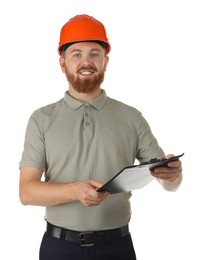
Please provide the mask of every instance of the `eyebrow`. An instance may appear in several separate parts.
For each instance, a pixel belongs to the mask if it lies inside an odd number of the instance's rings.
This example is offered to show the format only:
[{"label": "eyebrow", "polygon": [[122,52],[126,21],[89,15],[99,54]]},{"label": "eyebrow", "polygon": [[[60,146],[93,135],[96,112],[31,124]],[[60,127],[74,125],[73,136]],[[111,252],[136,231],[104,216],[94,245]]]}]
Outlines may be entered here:
[{"label": "eyebrow", "polygon": [[[71,53],[76,52],[82,52],[82,50],[80,49],[73,49],[71,52]],[[89,51],[91,52],[96,51],[100,52],[101,51],[97,48],[94,48]]]},{"label": "eyebrow", "polygon": [[81,52],[81,50],[79,49],[73,49],[71,52],[71,53],[76,52]]}]

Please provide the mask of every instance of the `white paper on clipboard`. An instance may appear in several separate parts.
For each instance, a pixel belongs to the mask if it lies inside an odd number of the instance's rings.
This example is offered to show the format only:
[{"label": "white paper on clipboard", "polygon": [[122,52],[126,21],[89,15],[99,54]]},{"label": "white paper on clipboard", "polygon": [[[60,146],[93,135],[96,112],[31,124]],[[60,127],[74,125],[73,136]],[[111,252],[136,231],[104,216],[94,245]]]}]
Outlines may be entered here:
[{"label": "white paper on clipboard", "polygon": [[126,192],[142,188],[153,180],[154,178],[151,174],[149,168],[145,167],[144,168],[134,167],[128,167],[130,168],[125,168],[122,172],[109,182],[104,185],[103,187],[98,190],[99,191],[107,190],[108,191],[112,194],[122,192]]},{"label": "white paper on clipboard", "polygon": [[142,188],[155,179],[151,174],[150,171],[157,167],[164,166],[168,166],[166,165],[170,162],[179,160],[179,156],[180,157],[184,155],[184,152],[183,154],[169,158],[169,159],[164,158],[160,159],[152,159],[148,162],[145,162],[139,165],[134,165],[126,167],[117,174],[110,180],[100,188],[96,191],[100,192],[104,191],[108,191],[112,194],[122,192],[126,192]]}]

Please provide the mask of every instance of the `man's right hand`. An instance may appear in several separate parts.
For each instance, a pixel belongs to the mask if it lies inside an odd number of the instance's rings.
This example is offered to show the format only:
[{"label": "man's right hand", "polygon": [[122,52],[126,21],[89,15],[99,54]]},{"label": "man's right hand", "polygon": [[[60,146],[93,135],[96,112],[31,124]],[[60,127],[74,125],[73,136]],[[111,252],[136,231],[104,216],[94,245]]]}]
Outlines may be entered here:
[{"label": "man's right hand", "polygon": [[88,180],[86,181],[78,182],[76,186],[77,186],[75,190],[76,199],[80,201],[84,206],[89,207],[98,205],[103,201],[106,199],[109,194],[109,192],[97,192],[96,190],[102,186],[103,185],[102,183],[95,180]]}]

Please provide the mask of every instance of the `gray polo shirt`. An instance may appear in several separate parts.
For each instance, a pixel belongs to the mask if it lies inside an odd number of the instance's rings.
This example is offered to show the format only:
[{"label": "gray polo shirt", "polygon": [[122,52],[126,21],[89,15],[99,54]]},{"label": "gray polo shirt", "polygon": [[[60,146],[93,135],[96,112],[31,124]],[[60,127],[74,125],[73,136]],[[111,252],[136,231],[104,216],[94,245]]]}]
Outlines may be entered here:
[{"label": "gray polo shirt", "polygon": [[[66,93],[64,98],[53,104],[41,108],[35,111],[30,117],[26,132],[23,155],[19,166],[35,167],[44,171],[45,177],[45,181],[53,183],[61,183],[74,182],[89,179],[94,179],[102,182],[106,182],[124,167],[133,164],[136,158],[141,162],[155,157],[160,158],[164,156],[163,152],[152,133],[148,124],[139,111],[134,108],[106,96],[105,90],[96,100],[88,104],[78,101]],[[129,191],[117,194],[111,195],[101,205],[93,207],[85,207],[78,201],[60,205],[46,207],[46,212],[45,219],[55,225],[74,230],[85,231],[111,229],[125,225],[129,222],[131,215],[130,200],[131,194]]]}]

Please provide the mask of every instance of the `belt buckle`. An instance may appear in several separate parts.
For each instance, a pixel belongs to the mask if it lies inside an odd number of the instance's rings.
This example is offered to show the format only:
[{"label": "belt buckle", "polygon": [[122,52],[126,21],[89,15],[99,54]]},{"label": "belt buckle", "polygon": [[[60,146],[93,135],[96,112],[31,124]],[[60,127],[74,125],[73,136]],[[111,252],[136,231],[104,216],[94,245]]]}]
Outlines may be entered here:
[{"label": "belt buckle", "polygon": [[95,246],[94,245],[94,243],[86,243],[86,238],[89,234],[93,234],[95,232],[88,231],[86,232],[82,232],[79,234],[80,240],[80,246],[85,247]]}]

